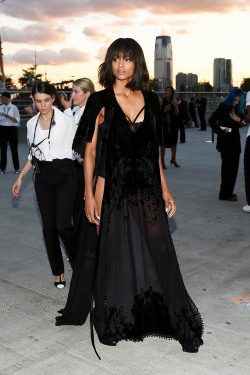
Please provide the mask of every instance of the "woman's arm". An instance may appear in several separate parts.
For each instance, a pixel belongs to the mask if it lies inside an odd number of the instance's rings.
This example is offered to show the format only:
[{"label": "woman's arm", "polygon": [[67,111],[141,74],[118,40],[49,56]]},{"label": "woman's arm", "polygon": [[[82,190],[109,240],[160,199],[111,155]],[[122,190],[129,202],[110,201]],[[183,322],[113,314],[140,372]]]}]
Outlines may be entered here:
[{"label": "woman's arm", "polygon": [[102,110],[97,117],[96,122],[95,129],[91,143],[86,143],[85,150],[84,162],[83,163],[84,167],[85,189],[85,211],[87,219],[92,223],[99,225],[100,217],[100,213],[98,210],[97,204],[93,192],[93,181],[95,165],[96,151],[97,140],[98,132],[98,128],[99,124],[103,122],[103,114],[104,110]]},{"label": "woman's arm", "polygon": [[59,99],[61,100],[61,104],[63,105],[64,109],[71,109],[72,103],[72,99],[73,101],[72,95],[69,100],[68,102],[67,97],[63,96]]},{"label": "woman's arm", "polygon": [[22,182],[23,177],[25,176],[32,167],[31,161],[28,159],[25,164],[17,179],[13,185],[12,188],[12,192],[15,197],[18,197],[19,195],[20,190]]},{"label": "woman's arm", "polygon": [[209,124],[213,131],[218,135],[224,135],[226,134],[225,131],[220,128],[220,125],[225,124],[221,121],[224,121],[227,117],[228,119],[228,112],[226,113],[221,104],[220,104],[217,109],[213,112],[208,121],[209,121]]},{"label": "woman's arm", "polygon": [[170,218],[175,214],[176,210],[176,205],[174,200],[168,188],[164,173],[163,171],[161,159],[161,156],[159,156],[159,164],[161,180],[162,193],[165,204],[165,209],[167,213],[169,218]]},{"label": "woman's arm", "polygon": [[179,115],[178,103],[177,102],[174,98],[171,102],[174,107],[174,113],[176,117]]}]

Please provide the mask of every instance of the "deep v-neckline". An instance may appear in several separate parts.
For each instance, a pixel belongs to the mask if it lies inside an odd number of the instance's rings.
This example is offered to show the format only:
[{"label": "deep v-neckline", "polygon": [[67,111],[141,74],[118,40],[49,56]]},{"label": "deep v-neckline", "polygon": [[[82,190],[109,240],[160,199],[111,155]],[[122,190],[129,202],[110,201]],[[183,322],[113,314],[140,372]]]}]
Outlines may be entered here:
[{"label": "deep v-neckline", "polygon": [[[125,118],[127,123],[128,123],[129,127],[130,130],[134,133],[139,129],[144,122],[145,118],[145,99],[143,93],[142,93],[144,100],[144,106],[140,109],[138,113],[135,117],[133,121],[129,118],[129,116],[125,113],[116,97],[114,90],[113,88],[113,93],[117,104]],[[144,118],[142,121],[138,122],[136,122],[136,121],[142,112],[144,109]]]}]

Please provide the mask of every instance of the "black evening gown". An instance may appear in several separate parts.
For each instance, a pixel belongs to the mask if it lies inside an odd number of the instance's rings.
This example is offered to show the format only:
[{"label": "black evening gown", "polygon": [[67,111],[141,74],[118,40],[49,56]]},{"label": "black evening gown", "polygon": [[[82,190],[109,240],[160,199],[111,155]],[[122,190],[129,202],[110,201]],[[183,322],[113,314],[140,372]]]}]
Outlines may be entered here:
[{"label": "black evening gown", "polygon": [[194,303],[187,292],[181,275],[175,251],[169,230],[168,221],[162,196],[159,166],[159,145],[164,144],[160,107],[158,97],[153,92],[142,90],[145,101],[144,121],[140,123],[130,123],[118,103],[112,87],[91,95],[88,101],[81,124],[77,131],[74,143],[74,149],[80,153],[83,141],[91,142],[95,124],[95,119],[101,108],[105,108],[105,122],[99,126],[102,140],[98,143],[101,151],[97,153],[96,166],[96,175],[106,176],[102,208],[100,232],[98,242],[99,254],[93,294],[94,302],[93,323],[101,343],[108,345],[115,345],[121,340],[141,341],[147,336],[156,336],[178,340],[184,351],[196,352],[202,343],[203,326],[201,317]]}]

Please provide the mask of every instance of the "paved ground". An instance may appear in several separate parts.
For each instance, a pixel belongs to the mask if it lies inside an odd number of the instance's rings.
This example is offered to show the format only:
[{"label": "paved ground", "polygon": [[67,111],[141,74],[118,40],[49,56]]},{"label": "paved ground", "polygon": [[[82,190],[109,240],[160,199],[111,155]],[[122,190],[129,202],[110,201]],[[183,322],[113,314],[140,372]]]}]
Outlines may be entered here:
[{"label": "paved ground", "polygon": [[[66,266],[67,287],[61,291],[54,288],[42,237],[40,220],[35,199],[31,173],[26,177],[20,198],[14,199],[11,195],[11,186],[15,178],[9,161],[7,174],[0,176],[0,205],[1,209],[0,246],[1,255],[0,270],[1,313],[0,326],[0,375],[7,375],[136,375],[248,375],[250,371],[249,346],[250,340],[250,299],[234,301],[235,297],[244,297],[250,293],[250,256],[249,234],[250,214],[243,213],[242,208],[245,202],[242,158],[235,192],[239,198],[238,202],[226,202],[218,200],[218,190],[220,177],[220,159],[214,144],[203,141],[211,139],[211,131],[200,132],[195,129],[187,129],[187,143],[178,145],[178,158],[181,168],[169,168],[170,155],[167,151],[167,180],[177,203],[178,211],[170,223],[176,250],[187,289],[199,308],[204,321],[204,345],[197,354],[183,353],[178,342],[149,337],[142,343],[121,342],[115,348],[100,345],[96,337],[96,346],[103,360],[98,360],[91,346],[89,322],[81,327],[62,326],[56,328],[54,321],[58,309],[62,308],[66,300],[71,272],[69,264],[65,260]],[[27,147],[22,143],[19,148],[22,165],[26,159]],[[244,146],[246,129],[242,133],[242,142]]]}]

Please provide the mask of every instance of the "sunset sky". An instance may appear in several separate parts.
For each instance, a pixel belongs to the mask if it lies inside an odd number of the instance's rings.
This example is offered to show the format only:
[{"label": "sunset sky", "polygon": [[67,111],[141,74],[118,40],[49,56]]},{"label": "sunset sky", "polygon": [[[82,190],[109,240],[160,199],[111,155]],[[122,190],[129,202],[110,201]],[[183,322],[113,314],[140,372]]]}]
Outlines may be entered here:
[{"label": "sunset sky", "polygon": [[118,1],[110,0],[4,0],[0,0],[0,23],[6,76],[12,74],[12,78],[17,82],[17,78],[22,74],[22,69],[29,67],[35,62],[35,50],[38,73],[47,73],[47,78],[52,82],[59,82],[63,79],[67,80],[72,78],[89,77],[97,84],[97,69],[103,58],[107,48],[112,41],[120,37],[131,37],[137,40],[143,48],[151,77],[154,77],[154,47],[156,35],[169,35],[172,39],[174,67],[174,77],[179,72],[198,74],[199,81],[209,81],[213,85],[213,59],[219,57],[232,59],[233,67],[233,82],[235,86],[239,85],[244,77],[250,77],[250,49],[247,43],[250,18],[250,0],[135,0],[131,2],[123,0]]}]

